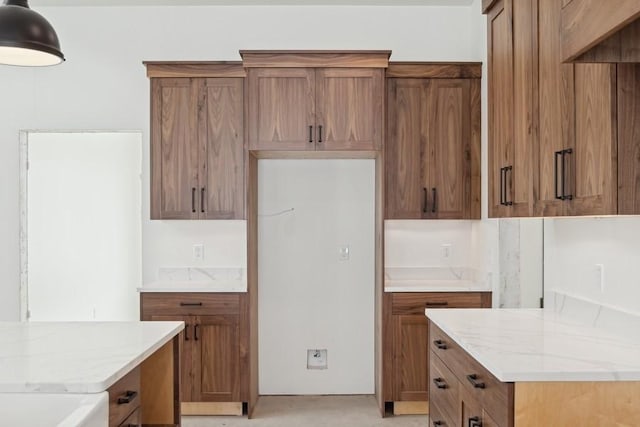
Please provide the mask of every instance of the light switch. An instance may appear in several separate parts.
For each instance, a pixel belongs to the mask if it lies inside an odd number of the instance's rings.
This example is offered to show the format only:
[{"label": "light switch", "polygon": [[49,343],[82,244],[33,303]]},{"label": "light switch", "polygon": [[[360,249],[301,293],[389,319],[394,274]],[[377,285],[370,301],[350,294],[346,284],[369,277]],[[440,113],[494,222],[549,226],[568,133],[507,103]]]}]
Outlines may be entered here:
[{"label": "light switch", "polygon": [[202,244],[197,244],[193,245],[193,258],[196,260],[203,260],[204,258],[204,245]]}]

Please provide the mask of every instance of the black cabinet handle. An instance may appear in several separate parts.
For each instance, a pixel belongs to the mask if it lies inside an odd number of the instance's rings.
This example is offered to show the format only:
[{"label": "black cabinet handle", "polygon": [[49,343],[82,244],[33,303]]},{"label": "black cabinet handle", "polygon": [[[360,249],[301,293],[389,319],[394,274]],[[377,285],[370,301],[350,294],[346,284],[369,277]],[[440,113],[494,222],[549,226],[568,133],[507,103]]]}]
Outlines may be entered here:
[{"label": "black cabinet handle", "polygon": [[433,382],[439,390],[440,389],[447,389],[448,387],[448,386],[443,378],[435,378],[434,377]]},{"label": "black cabinet handle", "polygon": [[323,126],[321,125],[317,126],[319,127],[319,135],[318,142],[321,143],[323,142],[322,137],[322,132]]},{"label": "black cabinet handle", "polygon": [[185,326],[184,335],[184,339],[185,341],[189,341],[190,340],[188,332],[189,330],[189,323],[186,323]]},{"label": "black cabinet handle", "polygon": [[194,337],[195,341],[198,341],[199,339],[198,333],[200,324],[196,324],[195,326],[194,324]]},{"label": "black cabinet handle", "polygon": [[194,187],[192,187],[192,213],[195,213],[196,211],[195,202],[195,198],[196,188]]},{"label": "black cabinet handle", "polygon": [[313,143],[313,126],[311,125],[309,125],[309,141],[307,142],[312,143]]},{"label": "black cabinet handle", "polygon": [[437,190],[436,188],[432,188],[432,194],[433,202],[432,209],[432,213],[436,213],[437,207]]},{"label": "black cabinet handle", "polygon": [[125,392],[124,396],[118,398],[117,400],[117,404],[129,404],[139,394],[135,391],[134,391],[129,390]]},{"label": "black cabinet handle", "polygon": [[481,381],[478,380],[478,376],[475,374],[469,374],[471,375],[467,375],[467,378],[470,383],[476,388],[484,389],[485,387],[485,383]]},{"label": "black cabinet handle", "polygon": [[509,201],[508,197],[509,193],[507,189],[507,185],[508,181],[507,177],[508,172],[514,173],[513,172],[513,167],[511,166],[507,166],[509,167],[505,167],[504,178],[505,183],[504,188],[505,186],[505,206],[509,206],[513,205],[513,200]]},{"label": "black cabinet handle", "polygon": [[482,427],[482,422],[481,422],[479,417],[475,416],[477,417],[470,417],[468,421],[468,427]]},{"label": "black cabinet handle", "polygon": [[201,306],[204,304],[201,302],[180,302],[180,306],[184,307],[195,306]]},{"label": "black cabinet handle", "polygon": [[504,180],[505,172],[505,168],[503,167],[504,168],[500,168],[500,205],[504,206],[505,204],[504,197],[505,178]]},{"label": "black cabinet handle", "polygon": [[562,200],[563,200],[563,198],[560,194],[558,190],[558,183],[559,185],[558,176],[559,174],[558,159],[563,157],[562,156],[563,150],[559,150],[561,151],[556,151],[554,154],[554,193],[555,199]]},{"label": "black cabinet handle", "polygon": [[571,200],[573,199],[573,195],[569,194],[567,194],[565,188],[566,172],[565,165],[566,167],[565,156],[573,153],[573,151],[570,147],[570,149],[563,150],[562,155],[562,194],[563,200]]},{"label": "black cabinet handle", "polygon": [[448,302],[446,301],[439,301],[437,302],[429,302],[425,303],[425,306],[428,307],[439,307],[448,306]]},{"label": "black cabinet handle", "polygon": [[433,426],[439,427],[437,426],[442,426],[446,425],[443,421],[439,420],[434,420],[433,422]]},{"label": "black cabinet handle", "polygon": [[427,203],[428,205],[427,196],[427,188],[423,188],[423,213],[427,213]]},{"label": "black cabinet handle", "polygon": [[448,348],[445,342],[441,340],[437,340],[433,341],[434,344],[438,349],[445,350]]},{"label": "black cabinet handle", "polygon": [[205,189],[203,186],[201,189],[201,198],[200,202],[201,206],[201,212],[204,213],[205,213]]}]

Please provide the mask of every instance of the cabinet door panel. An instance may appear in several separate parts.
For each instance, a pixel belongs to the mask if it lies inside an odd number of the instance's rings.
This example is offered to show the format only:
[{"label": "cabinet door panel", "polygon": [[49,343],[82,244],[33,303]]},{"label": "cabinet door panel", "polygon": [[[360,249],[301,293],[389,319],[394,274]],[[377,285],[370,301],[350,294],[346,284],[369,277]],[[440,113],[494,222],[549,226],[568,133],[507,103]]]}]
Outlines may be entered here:
[{"label": "cabinet door panel", "polygon": [[234,402],[240,400],[239,343],[239,320],[238,315],[222,315],[218,316],[197,316],[197,333],[194,337],[198,345],[198,351],[196,355],[197,365],[199,369],[195,393],[198,400],[203,402],[220,401]]},{"label": "cabinet door panel", "polygon": [[152,140],[151,145],[152,169],[151,219],[186,219],[197,218],[196,193],[198,182],[197,170],[198,160],[197,131],[198,85],[194,79],[152,79]]},{"label": "cabinet door panel", "polygon": [[435,80],[430,83],[428,94],[427,144],[429,155],[429,161],[426,167],[428,175],[426,186],[430,203],[428,210],[428,215],[435,218],[446,219],[461,219],[470,218],[469,206],[470,196],[470,85],[470,80]]},{"label": "cabinet door panel", "polygon": [[426,153],[425,148],[425,137],[426,105],[428,81],[423,79],[389,79],[388,88],[388,136],[385,149],[386,181],[386,219],[422,219],[425,202],[424,181],[423,173]]},{"label": "cabinet door panel", "polygon": [[202,160],[202,179],[200,185],[200,217],[207,219],[244,219],[244,124],[243,79],[238,78],[205,79],[203,93],[205,100],[201,120],[203,128],[201,146],[203,151]]},{"label": "cabinet door panel", "polygon": [[272,68],[268,69],[251,69],[248,74],[249,84],[249,137],[251,150],[314,150],[315,116],[315,70],[302,68]]},{"label": "cabinet door panel", "polygon": [[150,321],[181,321],[185,322],[185,328],[181,334],[182,343],[181,364],[181,375],[180,402],[187,402],[194,401],[195,397],[194,393],[195,387],[197,367],[197,363],[195,359],[195,343],[193,335],[193,330],[195,322],[195,318],[191,316],[176,316],[153,315],[146,316],[141,320]]},{"label": "cabinet door panel", "polygon": [[395,401],[428,401],[428,369],[429,365],[428,330],[428,321],[424,315],[396,315],[394,319],[395,332],[394,337],[394,346],[395,354],[394,358],[395,392]]},{"label": "cabinet door panel", "polygon": [[638,118],[640,114],[640,64],[618,64],[618,163],[618,213],[622,215],[640,215],[640,142],[640,122]]},{"label": "cabinet door panel", "polygon": [[316,150],[378,150],[381,145],[383,125],[383,71],[379,69],[335,68],[316,70],[317,104],[317,121],[318,129],[316,143]]}]

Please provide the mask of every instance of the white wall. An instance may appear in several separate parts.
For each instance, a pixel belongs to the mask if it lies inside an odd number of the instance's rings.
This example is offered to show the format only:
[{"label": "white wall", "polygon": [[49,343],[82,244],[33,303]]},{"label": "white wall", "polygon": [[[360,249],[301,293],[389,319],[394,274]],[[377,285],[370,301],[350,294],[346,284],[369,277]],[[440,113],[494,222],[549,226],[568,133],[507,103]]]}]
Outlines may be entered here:
[{"label": "white wall", "polygon": [[[480,0],[476,0],[473,7],[203,7],[55,7],[38,9],[56,28],[68,61],[60,66],[46,69],[0,68],[0,114],[3,118],[0,128],[0,277],[3,284],[0,288],[0,320],[19,318],[18,191],[18,130],[23,129],[124,129],[144,131],[143,174],[143,218],[149,218],[149,160],[148,139],[149,117],[149,85],[141,61],[146,60],[239,60],[238,49],[393,49],[393,60],[482,60],[481,48],[485,41],[478,31],[483,18],[479,14]],[[205,254],[237,253],[232,259],[212,257],[206,261],[211,265],[243,263],[244,229],[232,223],[203,222],[195,224],[153,223],[145,219],[143,223],[143,260],[145,281],[154,281],[156,265],[190,258],[192,243],[206,243]]]},{"label": "white wall", "polygon": [[[544,252],[545,306],[553,307],[555,299],[551,296],[554,291],[611,308],[634,313],[640,316],[640,217],[609,217],[607,218],[585,218],[545,219],[544,234]],[[596,264],[601,264],[604,268],[602,285]]]},{"label": "white wall", "polygon": [[[260,394],[374,394],[374,287],[375,257],[374,236],[375,160],[260,160],[258,176],[259,186],[258,204],[259,220],[259,352]],[[327,349],[328,370],[307,370],[307,350]],[[339,246],[349,246],[349,260],[340,260]]]}]

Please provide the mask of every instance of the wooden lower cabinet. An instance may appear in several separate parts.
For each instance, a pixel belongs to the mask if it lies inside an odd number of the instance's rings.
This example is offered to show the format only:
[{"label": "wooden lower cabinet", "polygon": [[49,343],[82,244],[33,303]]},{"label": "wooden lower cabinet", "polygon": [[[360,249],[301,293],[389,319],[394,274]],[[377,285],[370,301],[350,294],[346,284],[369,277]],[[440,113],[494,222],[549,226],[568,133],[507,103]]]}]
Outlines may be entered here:
[{"label": "wooden lower cabinet", "polygon": [[143,293],[141,301],[142,320],[161,321],[177,320],[185,322],[185,329],[182,335],[181,397],[182,415],[241,415],[243,411],[242,403],[248,400],[247,374],[241,376],[241,365],[246,362],[246,351],[241,353],[241,347],[248,348],[242,341],[240,313],[240,294],[213,294]]},{"label": "wooden lower cabinet", "polygon": [[385,351],[383,373],[385,386],[385,401],[394,403],[394,413],[427,413],[429,396],[429,325],[424,313],[426,308],[491,308],[491,292],[439,292],[405,293],[390,293],[390,308],[387,314],[386,329],[383,333]]}]

